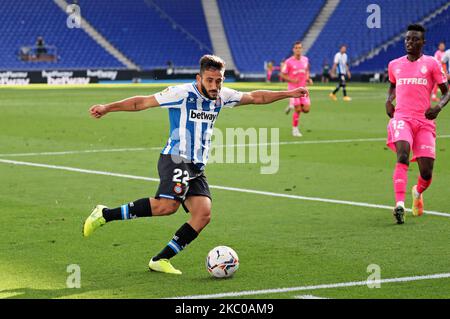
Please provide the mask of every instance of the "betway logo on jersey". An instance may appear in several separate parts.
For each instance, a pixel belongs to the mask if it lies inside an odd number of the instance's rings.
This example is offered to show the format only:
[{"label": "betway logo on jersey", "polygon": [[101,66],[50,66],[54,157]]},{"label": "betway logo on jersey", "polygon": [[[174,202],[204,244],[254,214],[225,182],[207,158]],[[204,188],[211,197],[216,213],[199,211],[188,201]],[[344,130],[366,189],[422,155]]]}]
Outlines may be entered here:
[{"label": "betway logo on jersey", "polygon": [[209,111],[205,111],[195,110],[191,109],[190,112],[189,116],[189,120],[197,122],[202,122],[207,123],[214,122],[218,114],[218,113],[213,112]]},{"label": "betway logo on jersey", "polygon": [[397,85],[427,85],[428,83],[427,79],[425,78],[399,78],[397,81]]}]

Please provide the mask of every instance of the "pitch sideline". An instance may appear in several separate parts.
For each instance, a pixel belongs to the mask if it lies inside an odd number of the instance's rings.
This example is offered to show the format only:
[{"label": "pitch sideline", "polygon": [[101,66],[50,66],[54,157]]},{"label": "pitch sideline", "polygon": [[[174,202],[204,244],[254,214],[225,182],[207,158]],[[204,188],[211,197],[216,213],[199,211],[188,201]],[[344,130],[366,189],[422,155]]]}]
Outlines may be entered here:
[{"label": "pitch sideline", "polygon": [[[215,185],[210,185],[210,188],[223,190],[269,196],[274,197],[286,198],[327,203],[354,206],[392,210],[392,206],[350,201],[330,199],[315,197],[309,197],[297,195],[293,195],[248,189]],[[18,161],[2,159],[0,159],[0,163],[24,166],[38,167],[82,173],[98,175],[109,176],[138,180],[142,180],[155,182],[159,182],[159,178],[155,178],[140,176],[101,171],[85,169],[63,166],[43,164],[39,163]],[[424,211],[425,214],[447,217],[450,217],[450,213],[433,211]],[[411,209],[406,209],[406,211],[411,212]]]}]

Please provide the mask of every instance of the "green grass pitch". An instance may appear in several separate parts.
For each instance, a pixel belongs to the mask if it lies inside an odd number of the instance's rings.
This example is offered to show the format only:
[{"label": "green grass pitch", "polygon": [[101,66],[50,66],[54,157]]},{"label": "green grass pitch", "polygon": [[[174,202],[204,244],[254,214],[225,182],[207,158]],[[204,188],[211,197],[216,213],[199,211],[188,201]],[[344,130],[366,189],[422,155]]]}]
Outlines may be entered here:
[{"label": "green grass pitch", "polygon": [[[294,298],[300,295],[312,295],[325,298],[450,298],[450,277],[415,280],[420,276],[450,273],[450,216],[425,215],[414,219],[409,212],[404,225],[395,225],[389,209],[303,200],[212,188],[213,202],[212,221],[194,242],[173,259],[173,264],[184,272],[181,277],[148,272],[147,265],[149,258],[162,249],[188,217],[181,209],[174,215],[162,218],[148,218],[108,224],[86,240],[81,235],[82,222],[98,202],[113,207],[156,193],[157,182],[31,166],[15,165],[2,161],[0,165],[0,298],[161,298],[181,296],[213,295],[236,292],[235,298]],[[282,194],[393,206],[392,173],[396,157],[385,145],[387,119],[384,109],[387,84],[361,84],[349,82],[348,91],[353,101],[343,103],[341,91],[337,102],[329,101],[328,94],[333,85],[315,85],[311,87],[312,112],[301,116],[302,139],[291,137],[291,117],[283,113],[287,100],[263,106],[248,106],[222,111],[216,124],[217,128],[280,128],[280,142],[332,140],[351,140],[337,143],[284,144],[279,146],[280,164],[278,172],[272,175],[260,175],[261,164],[209,164],[206,173],[210,184]],[[158,153],[154,147],[163,147],[168,136],[168,110],[154,109],[141,112],[113,113],[100,120],[91,119],[88,114],[89,105],[109,102],[131,96],[151,94],[167,87],[163,85],[94,85],[87,87],[59,87],[33,86],[24,88],[0,87],[0,160],[27,162],[156,178]],[[445,109],[437,120],[437,158],[433,183],[425,195],[426,210],[450,213],[450,110]],[[216,245],[228,245],[238,252],[241,267],[232,279],[218,280],[211,278],[205,268],[205,256]],[[365,281],[370,276],[366,269],[371,263],[380,266],[381,279],[411,277],[403,282],[382,282],[380,288],[369,288],[365,285],[311,287],[285,292],[277,292],[270,289],[313,286]],[[257,83],[237,84],[229,83],[229,87],[247,91],[258,89],[284,89],[285,85]],[[67,288],[68,275],[67,266],[77,264],[81,271],[81,288]],[[146,148],[134,151],[78,152],[67,154],[41,154],[46,152],[124,149]],[[418,172],[416,164],[411,164],[408,189],[416,182]],[[241,296],[241,291],[253,291],[253,295]],[[376,139],[372,141],[353,141],[357,139]],[[412,203],[408,191],[407,206]]]}]

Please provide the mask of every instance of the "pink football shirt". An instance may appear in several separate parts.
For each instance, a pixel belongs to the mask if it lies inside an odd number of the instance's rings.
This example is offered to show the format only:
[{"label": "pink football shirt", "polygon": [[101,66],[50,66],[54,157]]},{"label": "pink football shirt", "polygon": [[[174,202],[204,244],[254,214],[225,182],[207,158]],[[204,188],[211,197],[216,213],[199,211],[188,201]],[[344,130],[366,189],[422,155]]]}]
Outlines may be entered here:
[{"label": "pink football shirt", "polygon": [[430,106],[430,99],[433,88],[435,84],[441,84],[446,82],[447,80],[441,65],[435,58],[431,56],[423,55],[417,60],[413,62],[409,61],[406,55],[390,62],[388,67],[389,81],[396,85],[396,104],[394,116],[395,119],[405,117],[419,119],[425,119],[425,112]]},{"label": "pink football shirt", "polygon": [[308,67],[309,62],[307,57],[301,56],[299,60],[293,56],[286,60],[283,68],[281,73],[287,74],[290,78],[294,79],[298,79],[300,81],[297,83],[288,83],[288,91],[302,86],[306,86]]}]

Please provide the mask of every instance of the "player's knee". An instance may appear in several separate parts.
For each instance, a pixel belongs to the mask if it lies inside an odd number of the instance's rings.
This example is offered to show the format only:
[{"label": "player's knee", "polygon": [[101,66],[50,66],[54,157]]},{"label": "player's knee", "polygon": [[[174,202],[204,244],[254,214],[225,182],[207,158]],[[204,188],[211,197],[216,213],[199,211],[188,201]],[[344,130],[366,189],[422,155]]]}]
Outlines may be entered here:
[{"label": "player's knee", "polygon": [[428,181],[428,180],[432,179],[432,170],[426,170],[422,172],[420,172],[420,174],[422,178],[423,179]]},{"label": "player's knee", "polygon": [[198,222],[204,227],[210,223],[211,217],[211,211],[210,209],[206,209],[200,212],[195,216]]},{"label": "player's knee", "polygon": [[402,151],[397,153],[397,162],[400,163],[408,165],[409,163],[409,156],[408,152],[404,151]]},{"label": "player's knee", "polygon": [[310,105],[303,105],[302,108],[302,112],[305,113],[309,113],[310,109]]}]

